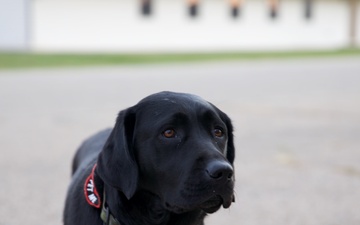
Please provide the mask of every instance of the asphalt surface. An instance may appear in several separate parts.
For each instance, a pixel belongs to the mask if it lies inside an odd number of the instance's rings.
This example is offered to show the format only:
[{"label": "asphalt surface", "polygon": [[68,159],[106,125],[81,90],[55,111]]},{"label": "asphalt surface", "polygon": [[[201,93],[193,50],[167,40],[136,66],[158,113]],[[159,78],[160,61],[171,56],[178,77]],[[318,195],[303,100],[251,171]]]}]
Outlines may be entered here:
[{"label": "asphalt surface", "polygon": [[70,180],[70,164],[75,150],[84,138],[99,130],[113,125],[118,111],[135,104],[142,98],[152,93],[164,90],[187,92],[197,94],[217,105],[232,118],[236,129],[236,202],[232,207],[209,216],[206,225],[225,224],[258,225],[360,225],[360,58],[334,58],[329,59],[312,59],[186,64],[83,68],[43,69],[0,71],[0,225],[34,225],[45,224],[60,225],[66,190]]}]

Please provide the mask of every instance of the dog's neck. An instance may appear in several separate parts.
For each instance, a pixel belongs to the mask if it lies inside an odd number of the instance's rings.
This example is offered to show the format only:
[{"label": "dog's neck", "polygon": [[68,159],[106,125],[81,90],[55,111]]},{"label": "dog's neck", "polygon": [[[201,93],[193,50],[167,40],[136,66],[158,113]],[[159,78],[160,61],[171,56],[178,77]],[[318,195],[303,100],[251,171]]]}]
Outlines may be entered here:
[{"label": "dog's neck", "polygon": [[109,207],[109,209],[119,209],[116,211],[111,211],[114,217],[119,221],[121,225],[193,225],[202,225],[204,218],[206,214],[201,210],[196,210],[184,213],[185,214],[176,214],[169,211],[164,208],[159,198],[151,193],[144,191],[137,191],[133,197],[129,200],[120,192],[114,188],[110,187],[105,187],[106,195],[106,203]]}]

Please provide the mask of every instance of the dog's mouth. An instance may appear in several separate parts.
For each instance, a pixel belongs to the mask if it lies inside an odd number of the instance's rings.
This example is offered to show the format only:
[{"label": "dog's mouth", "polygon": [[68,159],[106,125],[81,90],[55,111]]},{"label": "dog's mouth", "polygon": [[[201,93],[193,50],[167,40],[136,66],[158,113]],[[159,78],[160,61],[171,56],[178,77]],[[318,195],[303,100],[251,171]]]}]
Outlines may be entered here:
[{"label": "dog's mouth", "polygon": [[204,202],[200,205],[200,208],[207,213],[213,213],[217,211],[223,204],[223,199],[219,196],[217,195]]},{"label": "dog's mouth", "polygon": [[225,199],[227,198],[223,198],[219,195],[215,195],[217,196],[214,196],[208,200],[201,204],[201,209],[205,211],[207,213],[212,213],[216,212],[222,205],[225,208],[229,208],[231,204],[231,203],[235,201],[234,196],[229,197],[231,198]]},{"label": "dog's mouth", "polygon": [[194,206],[190,207],[183,207],[171,205],[168,203],[166,203],[166,208],[171,211],[177,213],[181,213],[192,210],[192,209],[197,208],[202,210],[205,212],[210,214],[215,212],[219,210],[222,205],[225,208],[229,208],[232,202],[234,202],[234,197],[232,196],[231,198],[227,199],[222,198],[220,195],[215,195],[217,196],[213,196],[195,207]]}]

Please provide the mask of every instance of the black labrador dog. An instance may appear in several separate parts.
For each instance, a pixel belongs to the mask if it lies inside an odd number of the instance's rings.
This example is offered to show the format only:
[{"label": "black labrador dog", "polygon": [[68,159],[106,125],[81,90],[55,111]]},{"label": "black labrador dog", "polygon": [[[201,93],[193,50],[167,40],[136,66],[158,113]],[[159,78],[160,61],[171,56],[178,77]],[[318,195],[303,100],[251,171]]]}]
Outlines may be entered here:
[{"label": "black labrador dog", "polygon": [[162,92],[146,97],[134,106],[120,112],[113,129],[103,131],[89,138],[81,145],[74,158],[72,170],[73,174],[72,181],[68,190],[63,219],[65,225],[99,225],[104,224],[117,225],[202,225],[204,218],[207,214],[216,212],[221,206],[228,208],[234,200],[234,171],[233,164],[235,156],[233,138],[233,128],[229,117],[213,105],[197,96],[182,93]]}]

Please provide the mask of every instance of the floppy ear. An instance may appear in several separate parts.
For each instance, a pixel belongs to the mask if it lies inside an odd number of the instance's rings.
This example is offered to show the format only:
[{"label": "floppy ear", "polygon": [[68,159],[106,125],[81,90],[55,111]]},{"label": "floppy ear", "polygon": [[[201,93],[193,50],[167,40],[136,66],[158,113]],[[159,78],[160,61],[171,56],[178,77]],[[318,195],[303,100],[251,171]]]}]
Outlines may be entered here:
[{"label": "floppy ear", "polygon": [[228,136],[226,159],[230,162],[232,166],[235,158],[234,135],[233,137],[233,126],[230,118],[223,112],[215,106],[211,104],[216,110],[218,113],[221,119],[225,124],[227,128]]},{"label": "floppy ear", "polygon": [[222,113],[223,115],[223,120],[225,123],[227,127],[228,133],[227,153],[226,158],[227,156],[228,161],[233,165],[233,164],[235,157],[234,137],[233,132],[233,126],[230,118],[224,113]]},{"label": "floppy ear", "polygon": [[116,123],[103,149],[99,155],[97,165],[97,173],[104,182],[114,187],[125,194],[125,196],[129,199],[133,196],[137,188],[138,178],[138,167],[134,155],[132,143],[134,133],[135,117],[135,113],[130,112],[130,108],[119,113]]}]

